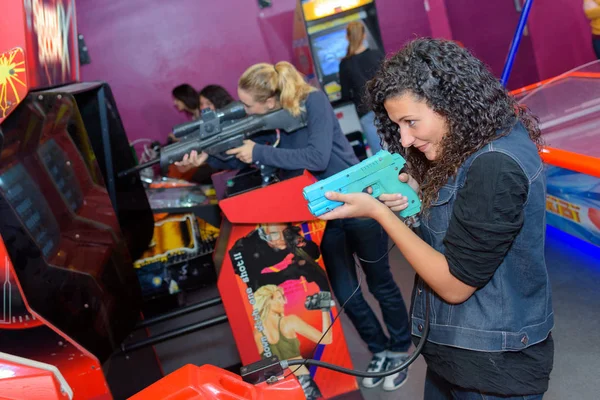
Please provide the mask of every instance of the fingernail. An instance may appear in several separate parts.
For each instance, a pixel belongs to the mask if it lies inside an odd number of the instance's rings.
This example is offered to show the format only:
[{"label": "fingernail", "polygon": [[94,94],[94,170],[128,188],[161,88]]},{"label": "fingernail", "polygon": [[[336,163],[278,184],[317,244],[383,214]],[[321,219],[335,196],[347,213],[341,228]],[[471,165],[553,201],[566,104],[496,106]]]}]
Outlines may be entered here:
[{"label": "fingernail", "polygon": [[399,194],[396,196],[400,199],[404,198],[403,197],[403,195]]}]

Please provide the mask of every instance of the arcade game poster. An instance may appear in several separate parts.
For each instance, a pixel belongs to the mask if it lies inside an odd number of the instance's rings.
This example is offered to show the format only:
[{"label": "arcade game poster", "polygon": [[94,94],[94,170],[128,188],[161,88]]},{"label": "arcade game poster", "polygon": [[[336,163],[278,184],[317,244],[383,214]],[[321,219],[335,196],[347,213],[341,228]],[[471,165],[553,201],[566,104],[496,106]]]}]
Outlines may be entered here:
[{"label": "arcade game poster", "polygon": [[[350,357],[340,321],[332,323],[338,314],[340,304],[335,304],[319,248],[325,228],[325,221],[316,220],[303,223],[282,223],[233,225],[219,279],[233,280],[225,288],[223,284],[219,286],[242,361],[246,365],[264,358],[276,356],[280,359],[317,359],[352,369]],[[327,399],[358,389],[355,378],[321,368],[301,366],[289,367],[301,384],[308,400]],[[236,305],[241,303],[243,308],[239,310]]]}]

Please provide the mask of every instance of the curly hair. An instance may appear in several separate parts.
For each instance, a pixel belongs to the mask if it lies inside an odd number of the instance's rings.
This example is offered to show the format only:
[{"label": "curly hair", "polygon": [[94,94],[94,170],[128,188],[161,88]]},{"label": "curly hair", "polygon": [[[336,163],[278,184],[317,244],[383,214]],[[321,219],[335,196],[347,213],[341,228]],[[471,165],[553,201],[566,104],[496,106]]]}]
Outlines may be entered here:
[{"label": "curly hair", "polygon": [[[481,61],[452,41],[436,39],[416,39],[383,63],[375,77],[367,83],[366,98],[376,115],[375,123],[381,136],[391,152],[397,152],[405,157],[409,173],[420,183],[424,211],[437,199],[438,192],[457,171],[460,166],[468,157],[488,143],[508,133],[520,120],[526,128],[532,141],[540,148],[542,141],[537,118],[531,114],[527,108],[519,105]],[[440,152],[434,161],[429,161],[422,153],[411,148],[402,148],[399,125],[390,120],[384,105],[387,99],[408,94],[412,94],[417,100],[422,101],[445,120],[448,130],[440,144]]]}]

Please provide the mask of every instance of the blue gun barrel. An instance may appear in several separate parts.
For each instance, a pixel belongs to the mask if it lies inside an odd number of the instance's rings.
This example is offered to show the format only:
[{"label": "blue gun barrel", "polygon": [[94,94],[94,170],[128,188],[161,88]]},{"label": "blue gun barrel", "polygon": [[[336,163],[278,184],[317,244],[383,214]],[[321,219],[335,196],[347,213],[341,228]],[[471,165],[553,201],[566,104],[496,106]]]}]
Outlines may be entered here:
[{"label": "blue gun barrel", "polygon": [[326,199],[325,193],[331,191],[342,193],[354,193],[365,192],[370,186],[373,190],[372,196],[377,198],[382,194],[402,194],[408,198],[409,206],[398,214],[404,218],[409,218],[421,212],[421,202],[416,192],[406,183],[401,182],[398,177],[405,164],[405,160],[398,154],[392,154],[382,149],[373,156],[347,169],[304,188],[303,193],[304,197],[308,202],[308,208],[313,215],[319,216],[342,205],[343,203]]}]

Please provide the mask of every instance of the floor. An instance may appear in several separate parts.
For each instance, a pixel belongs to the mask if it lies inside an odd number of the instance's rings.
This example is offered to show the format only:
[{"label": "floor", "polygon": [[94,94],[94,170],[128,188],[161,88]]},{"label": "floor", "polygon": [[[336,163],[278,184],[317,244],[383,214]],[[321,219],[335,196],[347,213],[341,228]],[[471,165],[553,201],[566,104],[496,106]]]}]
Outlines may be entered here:
[{"label": "floor", "polygon": [[[600,344],[598,337],[600,326],[600,248],[585,244],[552,228],[548,228],[546,258],[552,286],[556,325],[553,332],[556,347],[554,368],[551,378],[550,389],[544,398],[548,400],[579,399],[599,399],[600,385],[597,375],[600,370]],[[166,374],[188,363],[199,365],[207,363],[223,367],[235,365],[239,360],[229,325],[224,324],[184,336],[156,346],[156,352]],[[411,367],[408,382],[397,391],[386,394],[380,387],[373,389],[361,389],[365,400],[385,399],[422,399],[425,368],[423,360],[419,357]],[[398,251],[394,248],[390,254],[394,276],[408,304],[413,281],[414,273]],[[370,354],[347,319],[343,316],[342,321],[356,369],[365,369],[370,359]],[[204,310],[152,328],[152,335],[183,325],[223,313],[222,305],[208,310]],[[200,301],[218,295],[215,287],[190,295],[188,302]],[[366,292],[364,297],[377,309],[375,300]]]}]

